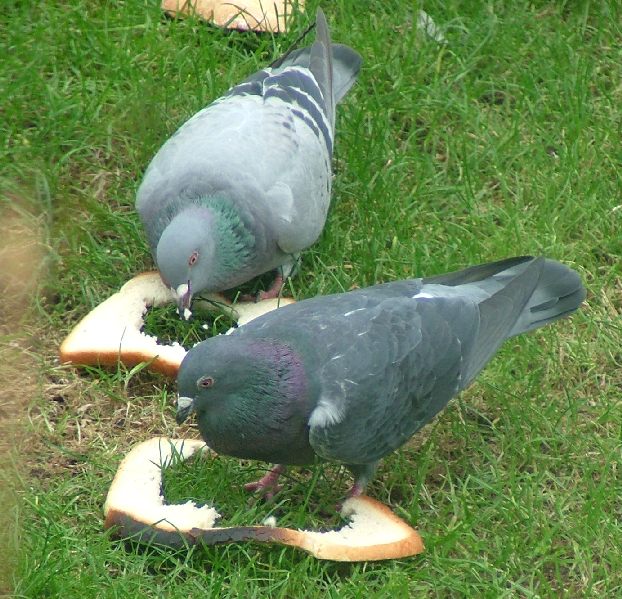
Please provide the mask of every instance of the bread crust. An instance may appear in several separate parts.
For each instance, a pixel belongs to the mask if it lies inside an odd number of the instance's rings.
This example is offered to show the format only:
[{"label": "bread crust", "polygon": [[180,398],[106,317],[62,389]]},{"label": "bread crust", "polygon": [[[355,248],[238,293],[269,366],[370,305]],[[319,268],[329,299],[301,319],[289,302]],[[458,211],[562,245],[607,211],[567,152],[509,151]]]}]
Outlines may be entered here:
[{"label": "bread crust", "polygon": [[417,531],[395,515],[388,507],[367,496],[351,497],[344,502],[341,513],[351,520],[349,524],[336,531],[322,532],[265,526],[215,527],[214,523],[219,516],[211,506],[198,507],[191,502],[181,505],[165,505],[161,493],[161,464],[169,464],[173,453],[185,459],[197,451],[210,451],[202,441],[164,438],[153,438],[134,447],[122,462],[110,488],[104,509],[105,517],[104,527],[113,529],[114,537],[131,539],[143,543],[153,543],[176,547],[201,543],[209,545],[243,542],[277,543],[302,549],[319,559],[338,561],[372,561],[408,557],[424,551],[423,542]]},{"label": "bread crust", "polygon": [[[179,344],[166,345],[141,332],[146,311],[151,307],[164,305],[175,301],[172,291],[165,286],[157,272],[152,271],[138,274],[123,285],[121,289],[96,307],[79,322],[61,344],[59,353],[61,362],[76,365],[91,365],[116,366],[119,362],[130,367],[146,361],[150,369],[174,378],[187,351]],[[294,302],[291,298],[270,299],[258,302],[240,302],[233,305],[220,294],[209,295],[208,300],[229,311],[240,326],[269,311]]]},{"label": "bread crust", "polygon": [[[173,16],[181,16],[195,13],[201,18],[221,27],[230,29],[262,31],[279,33],[286,31],[287,21],[286,17],[292,13],[293,8],[291,0],[238,0],[234,2],[223,0],[162,0],[161,9]],[[298,9],[302,11],[304,4],[304,0],[297,0],[296,5]]]}]

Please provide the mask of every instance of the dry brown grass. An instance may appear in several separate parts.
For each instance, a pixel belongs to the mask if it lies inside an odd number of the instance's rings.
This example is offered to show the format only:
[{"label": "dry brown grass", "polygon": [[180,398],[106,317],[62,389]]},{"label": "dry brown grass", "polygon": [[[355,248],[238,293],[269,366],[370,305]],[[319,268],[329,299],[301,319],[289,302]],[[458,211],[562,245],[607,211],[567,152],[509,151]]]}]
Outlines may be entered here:
[{"label": "dry brown grass", "polygon": [[15,196],[0,205],[0,221],[3,225],[3,234],[0,240],[0,341],[0,452],[3,457],[0,469],[0,504],[4,507],[0,512],[0,546],[5,547],[4,557],[0,562],[0,593],[8,592],[19,541],[18,527],[19,517],[19,489],[22,467],[20,449],[24,442],[23,417],[32,398],[38,394],[41,383],[36,355],[37,349],[37,331],[28,317],[30,301],[38,283],[38,277],[44,265],[46,253],[43,221],[26,209],[26,202]]}]

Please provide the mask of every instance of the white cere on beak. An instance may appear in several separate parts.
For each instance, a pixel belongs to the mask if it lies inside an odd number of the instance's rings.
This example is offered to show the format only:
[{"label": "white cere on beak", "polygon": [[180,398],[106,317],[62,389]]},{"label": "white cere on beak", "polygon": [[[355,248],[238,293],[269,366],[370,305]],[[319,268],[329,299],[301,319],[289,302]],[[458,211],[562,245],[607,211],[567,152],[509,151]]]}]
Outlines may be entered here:
[{"label": "white cere on beak", "polygon": [[192,398],[183,396],[179,396],[177,402],[177,409],[180,410],[185,410],[189,409],[192,405],[194,400]]},{"label": "white cere on beak", "polygon": [[183,316],[185,320],[189,320],[192,314],[192,312],[190,309],[186,308],[184,310]]},{"label": "white cere on beak", "polygon": [[183,283],[176,288],[176,293],[178,298],[180,298],[186,295],[187,294],[189,289],[188,284],[184,283]]}]

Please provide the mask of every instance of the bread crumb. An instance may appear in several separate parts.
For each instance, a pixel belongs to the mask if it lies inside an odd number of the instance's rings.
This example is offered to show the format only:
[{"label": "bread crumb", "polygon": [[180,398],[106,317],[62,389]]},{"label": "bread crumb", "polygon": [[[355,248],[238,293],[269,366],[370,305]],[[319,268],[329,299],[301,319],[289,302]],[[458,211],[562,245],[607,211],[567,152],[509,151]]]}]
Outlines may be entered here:
[{"label": "bread crumb", "polygon": [[262,524],[269,527],[274,528],[277,526],[277,520],[275,516],[271,515],[264,519]]}]

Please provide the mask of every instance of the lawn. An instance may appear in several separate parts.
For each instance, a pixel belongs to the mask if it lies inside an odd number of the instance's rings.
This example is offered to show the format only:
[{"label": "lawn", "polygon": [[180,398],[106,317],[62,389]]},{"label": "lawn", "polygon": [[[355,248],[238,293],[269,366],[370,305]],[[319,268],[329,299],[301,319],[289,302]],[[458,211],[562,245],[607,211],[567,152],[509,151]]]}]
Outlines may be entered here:
[{"label": "lawn", "polygon": [[[6,448],[2,470],[0,543],[7,548],[0,567],[0,590],[18,597],[474,597],[612,597],[622,595],[622,318],[622,76],[622,10],[616,1],[428,1],[421,5],[445,33],[445,45],[417,31],[417,8],[413,2],[336,0],[323,3],[334,39],[358,49],[365,61],[359,80],[338,112],[332,208],[322,238],[303,255],[302,267],[285,292],[299,299],[411,276],[429,275],[511,255],[544,254],[577,268],[588,289],[588,301],[571,319],[509,342],[473,385],[407,446],[384,461],[369,492],[421,531],[427,552],[414,558],[376,563],[342,564],[322,562],[293,549],[264,545],[238,545],[180,550],[132,547],[113,540],[102,529],[103,500],[120,460],[133,445],[154,435],[198,436],[195,426],[178,427],[174,421],[175,384],[143,369],[76,369],[58,364],[58,345],[77,321],[135,274],[154,267],[133,205],[137,186],[152,155],[183,121],[234,84],[290,47],[315,15],[316,0],[282,37],[219,30],[196,21],[163,19],[157,1],[75,2],[7,3],[2,10],[0,78],[1,305],[0,316],[0,448]],[[170,497],[213,501],[236,522],[274,511],[296,525],[334,523],[334,506],[348,487],[349,477],[336,466],[292,472],[275,506],[249,505],[240,487],[265,466],[220,457],[209,469],[198,462],[169,473]]]}]

